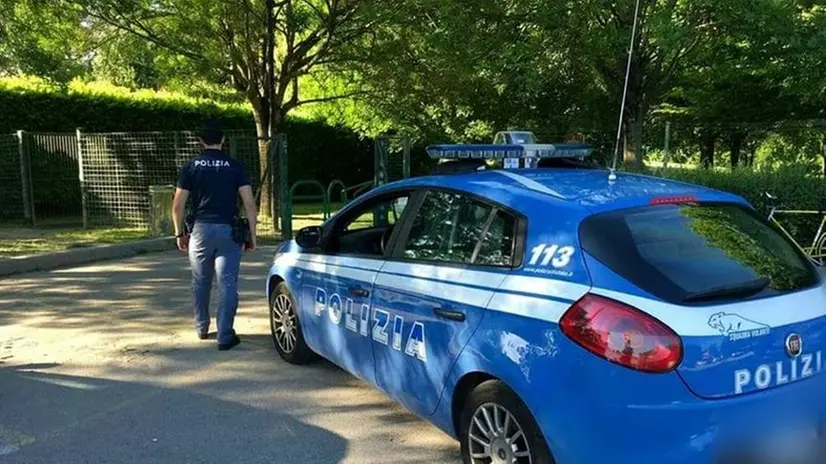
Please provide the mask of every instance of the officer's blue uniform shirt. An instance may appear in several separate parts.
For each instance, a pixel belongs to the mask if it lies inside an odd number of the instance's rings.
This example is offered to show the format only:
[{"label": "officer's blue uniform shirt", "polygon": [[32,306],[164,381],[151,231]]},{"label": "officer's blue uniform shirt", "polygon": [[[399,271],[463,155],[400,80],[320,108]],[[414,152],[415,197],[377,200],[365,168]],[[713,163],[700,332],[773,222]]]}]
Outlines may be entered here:
[{"label": "officer's blue uniform shirt", "polygon": [[193,216],[196,222],[227,224],[232,224],[238,212],[238,188],[251,184],[245,167],[241,163],[218,150],[205,150],[198,157],[191,161],[180,172],[177,184],[179,188],[190,191]]}]

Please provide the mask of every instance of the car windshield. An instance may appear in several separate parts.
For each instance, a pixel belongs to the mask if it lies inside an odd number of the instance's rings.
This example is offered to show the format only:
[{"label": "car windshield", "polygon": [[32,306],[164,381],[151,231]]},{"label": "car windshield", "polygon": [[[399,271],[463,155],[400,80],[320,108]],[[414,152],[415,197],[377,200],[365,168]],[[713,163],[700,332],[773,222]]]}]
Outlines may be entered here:
[{"label": "car windshield", "polygon": [[535,140],[532,134],[528,132],[518,132],[516,133],[512,133],[512,139],[514,144],[535,144]]},{"label": "car windshield", "polygon": [[672,204],[640,208],[597,215],[583,221],[580,232],[583,249],[605,265],[643,290],[668,301],[686,303],[741,299],[768,292],[785,293],[814,285],[819,280],[813,267],[795,245],[748,209],[732,204]]}]

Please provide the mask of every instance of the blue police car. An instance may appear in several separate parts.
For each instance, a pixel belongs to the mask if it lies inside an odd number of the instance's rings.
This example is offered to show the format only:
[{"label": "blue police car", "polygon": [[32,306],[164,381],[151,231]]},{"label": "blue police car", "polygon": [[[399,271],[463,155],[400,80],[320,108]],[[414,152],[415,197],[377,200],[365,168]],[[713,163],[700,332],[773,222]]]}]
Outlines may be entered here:
[{"label": "blue police car", "polygon": [[[272,337],[281,358],[298,365],[322,356],[374,386],[460,441],[464,463],[598,464],[663,463],[690,464],[813,464],[822,454],[826,400],[826,282],[800,249],[758,216],[742,197],[660,178],[620,173],[616,177],[581,164],[583,147],[544,145],[451,145],[430,147],[431,157],[454,160],[440,173],[381,186],[353,201],[321,227],[306,228],[278,250],[268,276]],[[486,159],[539,158],[537,169],[481,169]]]}]

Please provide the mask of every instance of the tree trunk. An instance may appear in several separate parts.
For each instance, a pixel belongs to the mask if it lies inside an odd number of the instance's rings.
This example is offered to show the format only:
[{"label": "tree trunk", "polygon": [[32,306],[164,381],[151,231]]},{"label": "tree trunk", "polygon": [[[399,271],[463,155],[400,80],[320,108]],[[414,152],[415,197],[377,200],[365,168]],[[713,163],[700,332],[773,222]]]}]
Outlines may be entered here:
[{"label": "tree trunk", "polygon": [[[281,176],[279,170],[279,163],[275,153],[271,153],[270,127],[262,116],[262,108],[269,108],[265,101],[255,101],[252,105],[258,140],[259,162],[259,168],[262,176],[260,190],[259,214],[272,220],[274,232],[278,234],[281,230],[280,217],[280,190],[278,185],[273,185],[272,181],[281,182]],[[272,135],[279,133],[283,122],[283,113],[279,108],[272,111],[271,130]]]},{"label": "tree trunk", "polygon": [[642,124],[634,120],[629,120],[627,124],[624,138],[623,151],[623,163],[627,166],[632,166],[634,170],[641,171],[643,164],[642,141],[642,133],[643,129]]},{"label": "tree trunk", "polygon": [[826,176],[826,138],[822,135],[821,134],[820,141],[820,152],[821,156],[823,159],[823,174],[825,178]]},{"label": "tree trunk", "polygon": [[[270,145],[269,132],[267,125],[262,113],[262,101],[252,102],[253,113],[256,129],[256,134],[258,139],[259,165],[261,176],[259,211],[259,215],[263,215],[268,218],[271,217],[271,206],[270,195],[271,187],[269,182],[271,177],[269,169],[269,149]],[[277,220],[273,224],[277,227]]]},{"label": "tree trunk", "polygon": [[622,140],[623,165],[631,165],[634,161],[635,155],[632,149],[629,141],[631,138],[630,129],[628,124],[626,124]]},{"label": "tree trunk", "polygon": [[630,148],[631,153],[626,153],[626,162],[633,161],[634,168],[639,172],[643,171],[645,154],[643,150],[643,144],[644,124],[649,106],[644,98],[639,101],[635,101],[634,98],[639,93],[630,93],[630,107],[628,115],[627,132],[629,136]]},{"label": "tree trunk", "polygon": [[822,155],[823,161],[823,174],[825,178],[826,176],[826,155]]},{"label": "tree trunk", "polygon": [[714,158],[716,138],[716,134],[709,130],[703,130],[701,137],[701,155],[700,159],[702,167],[706,169],[712,168],[714,165]]},{"label": "tree trunk", "polygon": [[634,166],[639,173],[643,168],[644,155],[642,147],[643,147],[643,126],[644,116],[639,115],[630,122],[631,142],[631,148],[634,154]]},{"label": "tree trunk", "polygon": [[740,163],[740,159],[742,148],[743,143],[745,139],[745,135],[741,132],[737,132],[732,135],[730,141],[730,160],[731,168],[734,169],[738,167]]}]

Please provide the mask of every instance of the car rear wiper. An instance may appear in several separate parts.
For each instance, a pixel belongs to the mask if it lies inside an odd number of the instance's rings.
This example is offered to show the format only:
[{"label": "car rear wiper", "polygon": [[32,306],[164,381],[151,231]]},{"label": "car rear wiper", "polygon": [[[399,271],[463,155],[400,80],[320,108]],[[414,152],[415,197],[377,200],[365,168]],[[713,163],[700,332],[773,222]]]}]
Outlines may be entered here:
[{"label": "car rear wiper", "polygon": [[764,290],[771,282],[768,278],[763,278],[747,282],[713,288],[697,292],[689,293],[680,300],[683,302],[693,302],[720,299],[737,296],[741,296],[745,297],[754,295]]}]

